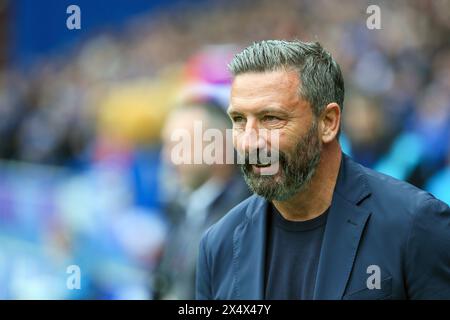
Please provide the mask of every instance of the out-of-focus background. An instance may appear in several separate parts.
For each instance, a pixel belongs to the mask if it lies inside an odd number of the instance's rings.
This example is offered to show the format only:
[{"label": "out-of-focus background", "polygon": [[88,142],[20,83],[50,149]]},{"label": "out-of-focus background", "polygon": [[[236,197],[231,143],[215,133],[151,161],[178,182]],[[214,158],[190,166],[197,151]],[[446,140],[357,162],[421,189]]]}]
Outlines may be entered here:
[{"label": "out-of-focus background", "polygon": [[[263,1],[63,0],[1,0],[0,5],[0,299],[167,299],[192,298],[196,247],[202,231],[249,194],[234,166],[173,166],[167,156],[171,146],[170,135],[176,127],[191,130],[193,121],[200,120],[208,127],[224,130],[230,126],[225,115],[230,79],[225,66],[238,50],[255,41],[265,39],[319,40],[341,65],[346,83],[342,143],[344,150],[361,163],[425,189],[450,204],[450,0],[378,1],[336,1],[314,0]],[[377,4],[381,11],[381,30],[368,30],[366,7]],[[81,9],[81,29],[69,30],[66,25],[68,6],[73,4]],[[71,265],[77,265],[81,273],[81,288],[70,289],[71,274],[66,268]]]}]

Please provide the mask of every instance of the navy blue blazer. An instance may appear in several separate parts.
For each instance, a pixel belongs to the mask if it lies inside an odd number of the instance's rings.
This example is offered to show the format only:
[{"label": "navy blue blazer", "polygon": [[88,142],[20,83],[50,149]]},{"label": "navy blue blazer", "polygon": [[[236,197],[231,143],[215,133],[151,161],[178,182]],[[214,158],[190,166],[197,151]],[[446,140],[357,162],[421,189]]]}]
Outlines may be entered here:
[{"label": "navy blue blazer", "polygon": [[[450,299],[450,208],[430,194],[409,184],[366,168],[343,155],[322,244],[313,299]],[[205,232],[200,243],[197,267],[196,299],[264,299],[264,275],[267,213],[268,201],[254,194],[234,208]]]}]

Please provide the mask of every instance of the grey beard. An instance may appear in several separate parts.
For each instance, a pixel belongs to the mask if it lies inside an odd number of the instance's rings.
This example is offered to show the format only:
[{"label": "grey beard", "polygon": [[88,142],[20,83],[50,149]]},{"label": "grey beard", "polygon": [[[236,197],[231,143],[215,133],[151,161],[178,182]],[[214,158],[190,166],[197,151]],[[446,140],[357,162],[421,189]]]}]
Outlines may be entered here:
[{"label": "grey beard", "polygon": [[263,197],[269,201],[283,201],[287,200],[307,187],[313,176],[319,163],[321,154],[321,145],[317,135],[317,127],[314,123],[306,135],[300,140],[296,146],[294,154],[288,159],[285,153],[279,151],[279,165],[280,175],[261,175],[253,173],[252,166],[247,163],[241,166],[244,178],[251,191]]}]

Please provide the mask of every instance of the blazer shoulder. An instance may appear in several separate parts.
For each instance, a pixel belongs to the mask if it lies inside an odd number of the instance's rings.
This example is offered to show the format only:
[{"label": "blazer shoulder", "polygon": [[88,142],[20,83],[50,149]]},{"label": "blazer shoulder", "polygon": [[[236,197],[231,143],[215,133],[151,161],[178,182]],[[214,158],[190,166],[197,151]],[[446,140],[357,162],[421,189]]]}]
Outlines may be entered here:
[{"label": "blazer shoulder", "polygon": [[424,204],[428,203],[430,200],[439,201],[432,194],[409,183],[395,178],[360,165],[364,173],[365,178],[375,199],[391,205],[397,208],[402,208],[406,210],[401,210],[413,215],[418,212],[422,211]]},{"label": "blazer shoulder", "polygon": [[255,195],[252,195],[234,207],[219,220],[214,224],[207,229],[203,235],[202,241],[207,243],[216,246],[222,245],[231,241],[235,230],[240,224],[244,222],[250,218],[248,210],[252,203],[259,200],[259,197]]}]

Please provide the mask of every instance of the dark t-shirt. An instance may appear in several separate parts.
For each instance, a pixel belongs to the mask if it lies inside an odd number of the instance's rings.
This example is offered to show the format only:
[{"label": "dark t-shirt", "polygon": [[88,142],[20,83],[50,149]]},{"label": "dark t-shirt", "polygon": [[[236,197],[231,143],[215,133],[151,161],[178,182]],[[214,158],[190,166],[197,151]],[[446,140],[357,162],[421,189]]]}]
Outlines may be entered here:
[{"label": "dark t-shirt", "polygon": [[316,276],[320,254],[322,241],[328,213],[328,210],[321,215],[313,219],[299,222],[286,220],[272,204],[269,208],[269,217],[265,269],[265,299],[285,300],[300,299],[312,299],[314,290]]}]

